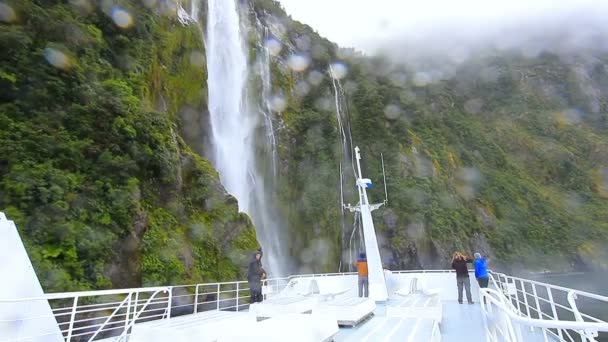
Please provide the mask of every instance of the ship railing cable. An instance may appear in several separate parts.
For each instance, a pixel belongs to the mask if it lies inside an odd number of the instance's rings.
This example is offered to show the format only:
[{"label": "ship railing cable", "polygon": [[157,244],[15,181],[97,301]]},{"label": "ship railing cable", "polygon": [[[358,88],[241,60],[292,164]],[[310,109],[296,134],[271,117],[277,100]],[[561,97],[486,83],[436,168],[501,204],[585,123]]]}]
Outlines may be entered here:
[{"label": "ship railing cable", "polygon": [[[556,339],[560,341],[595,341],[599,331],[608,333],[608,322],[589,313],[581,312],[582,307],[600,306],[604,307],[608,302],[608,297],[596,294],[564,287],[516,277],[496,272],[490,272],[491,283],[494,289],[489,292],[481,292],[488,298],[493,294],[498,293],[504,304],[501,309],[507,307],[509,311],[521,318],[530,319],[535,321],[517,321],[521,323],[533,323],[535,324],[523,324],[533,334],[538,328],[545,341]],[[498,317],[508,318],[504,312],[492,315],[489,308],[483,312],[492,324],[493,329],[489,335],[495,342],[498,335],[514,337],[504,328],[509,326],[504,320],[502,325],[493,321]],[[536,321],[552,321],[561,323],[552,326],[538,325]],[[510,341],[521,341],[521,330],[515,330],[517,339],[506,339]],[[596,325],[588,325],[589,322]],[[521,328],[521,324],[517,328]]]}]

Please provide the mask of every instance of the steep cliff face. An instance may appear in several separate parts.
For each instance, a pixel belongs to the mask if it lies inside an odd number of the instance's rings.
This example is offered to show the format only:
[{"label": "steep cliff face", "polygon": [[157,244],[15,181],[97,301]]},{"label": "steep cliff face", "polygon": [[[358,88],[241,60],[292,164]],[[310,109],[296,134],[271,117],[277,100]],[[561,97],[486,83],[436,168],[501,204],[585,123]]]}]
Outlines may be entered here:
[{"label": "steep cliff face", "polygon": [[[350,151],[355,144],[362,148],[364,173],[376,182],[369,195],[374,202],[384,199],[380,158],[384,154],[390,205],[373,213],[384,260],[389,269],[445,267],[453,250],[488,253],[495,265],[556,269],[582,265],[606,268],[608,231],[608,137],[608,56],[605,51],[589,49],[566,54],[548,51],[534,56],[513,50],[485,50],[469,60],[444,68],[437,64],[399,65],[382,58],[369,58],[341,48],[317,35],[312,28],[291,20],[274,0],[238,1],[249,27],[251,101],[269,107],[277,145],[273,152],[258,138],[255,149],[261,158],[276,152],[276,168],[261,170],[279,207],[287,256],[299,272],[348,270],[351,253],[360,247],[353,217],[340,211],[341,182],[346,203],[357,203]],[[198,4],[198,23],[179,15],[178,1],[117,1],[113,2],[26,0],[3,2],[0,17],[0,206],[18,225],[46,291],[184,283],[238,278],[248,252],[257,246],[255,231],[247,215],[238,213],[236,200],[225,192],[212,165],[202,156],[208,152],[207,77],[202,30],[205,26],[206,1],[181,3],[189,10]],[[266,79],[256,63],[266,57],[271,79]]]},{"label": "steep cliff face", "polygon": [[[442,58],[401,65],[384,58],[368,58],[338,47],[319,36],[310,28],[290,19],[275,1],[253,1],[253,14],[268,30],[265,44],[274,51],[272,62],[274,93],[279,94],[286,104],[277,111],[276,120],[280,123],[279,144],[282,211],[289,219],[289,233],[293,256],[304,270],[333,271],[350,260],[353,218],[341,217],[339,166],[344,170],[345,202],[356,203],[350,162],[343,152],[344,119],[348,121],[354,145],[359,145],[365,158],[363,171],[379,185],[370,191],[371,198],[378,201],[383,198],[380,152],[384,154],[390,203],[388,207],[374,213],[385,264],[392,268],[423,268],[446,267],[453,251],[480,252],[491,256],[494,266],[562,269],[585,266],[605,268],[606,248],[602,247],[608,236],[606,187],[608,160],[605,155],[608,103],[608,55],[604,49],[593,47],[567,51],[549,46],[541,53],[531,54],[524,49],[479,48],[467,61],[452,63]],[[332,80],[330,68],[338,68],[339,74]],[[558,36],[561,32],[548,32],[547,37]]]},{"label": "steep cliff face", "polygon": [[258,245],[248,216],[238,213],[236,201],[225,192],[213,167],[184,141],[190,124],[205,106],[205,74],[203,45],[199,27],[176,16],[177,8],[169,3],[148,7],[137,1],[125,1],[108,6],[86,1],[7,1],[11,15],[2,17],[0,37],[0,123],[0,208],[16,221],[45,290],[50,291],[216,281],[239,278],[249,252]]}]

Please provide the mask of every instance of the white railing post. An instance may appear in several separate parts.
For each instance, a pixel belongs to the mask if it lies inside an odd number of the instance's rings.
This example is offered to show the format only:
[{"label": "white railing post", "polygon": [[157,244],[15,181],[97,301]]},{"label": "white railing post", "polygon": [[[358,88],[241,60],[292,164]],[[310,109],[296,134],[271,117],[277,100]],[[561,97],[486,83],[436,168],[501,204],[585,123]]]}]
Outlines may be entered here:
[{"label": "white railing post", "polygon": [[[528,296],[526,289],[525,283],[524,283],[523,279],[520,279],[520,285],[521,283],[526,309],[527,315],[530,319],[531,318],[530,307],[529,305],[527,296]],[[529,327],[530,331],[534,331],[534,330],[533,326],[531,326]]]},{"label": "white railing post", "polygon": [[[544,319],[542,309],[541,310],[539,299],[536,288],[536,284],[532,283],[532,288],[535,300],[538,318],[542,320]],[[545,342],[548,341],[546,330],[545,328],[541,328]]]},{"label": "white railing post", "polygon": [[517,283],[515,279],[513,278],[511,278],[515,293],[515,298],[517,306],[517,309],[520,314],[523,313],[521,309],[519,297],[519,291],[517,288]]},{"label": "white railing post", "polygon": [[[128,328],[129,322],[130,310],[132,293],[131,291],[128,295],[127,306],[125,320],[125,330],[129,329]],[[137,307],[134,309],[137,310]]]},{"label": "white railing post", "polygon": [[70,321],[68,329],[68,334],[66,340],[67,342],[71,342],[74,324],[77,307],[78,297],[77,295],[74,299],[71,313],[70,317]]},{"label": "white railing post", "polygon": [[198,313],[198,303],[199,289],[199,285],[198,283],[195,287],[195,294],[194,307],[194,311],[193,311],[195,314]]},{"label": "white railing post", "polygon": [[239,301],[240,293],[239,286],[240,288],[239,284],[241,283],[237,282],[236,285],[237,286],[236,289],[236,310],[238,313],[239,309]]},{"label": "white railing post", "polygon": [[[547,290],[549,302],[550,302],[554,320],[559,320],[558,317],[555,304],[552,293],[551,288],[547,286],[545,286]],[[562,330],[558,328],[557,331],[561,341],[563,338]]]},{"label": "white railing post", "polygon": [[133,316],[134,318],[136,314],[138,309],[139,301],[139,291],[135,292],[135,307],[133,311]]},{"label": "white railing post", "polygon": [[220,285],[218,282],[217,287],[216,296],[217,306],[217,310],[221,309],[220,308]]},{"label": "white railing post", "polygon": [[[584,320],[581,315],[579,311],[575,301],[577,297],[576,294],[575,290],[571,290],[570,292],[569,290],[567,297],[568,303],[569,303],[574,314],[576,320],[580,322],[584,322]],[[584,330],[580,330],[579,332],[581,336],[581,341],[584,342],[588,340],[592,341],[596,340],[589,334]]]},{"label": "white railing post", "polygon": [[167,319],[171,319],[172,306],[173,288],[171,285],[168,289],[168,304],[167,315]]}]

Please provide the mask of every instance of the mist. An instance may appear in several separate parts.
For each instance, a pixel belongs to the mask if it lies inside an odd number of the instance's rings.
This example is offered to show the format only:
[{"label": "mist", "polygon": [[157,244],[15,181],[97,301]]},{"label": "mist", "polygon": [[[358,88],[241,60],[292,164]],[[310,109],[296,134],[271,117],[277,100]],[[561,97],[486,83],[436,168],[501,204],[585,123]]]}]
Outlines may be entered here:
[{"label": "mist", "polygon": [[458,63],[464,62],[479,51],[520,49],[527,56],[534,57],[545,51],[562,54],[589,48],[608,52],[608,24],[605,20],[608,15],[608,2],[595,0],[567,1],[558,2],[541,0],[531,1],[490,2],[473,0],[465,3],[433,0],[421,4],[389,0],[380,0],[371,5],[367,2],[338,0],[324,5],[317,0],[310,1],[305,4],[296,0],[280,0],[288,14],[312,27],[324,36],[345,48],[352,48],[365,54],[388,56],[396,61],[410,64],[431,57]]}]

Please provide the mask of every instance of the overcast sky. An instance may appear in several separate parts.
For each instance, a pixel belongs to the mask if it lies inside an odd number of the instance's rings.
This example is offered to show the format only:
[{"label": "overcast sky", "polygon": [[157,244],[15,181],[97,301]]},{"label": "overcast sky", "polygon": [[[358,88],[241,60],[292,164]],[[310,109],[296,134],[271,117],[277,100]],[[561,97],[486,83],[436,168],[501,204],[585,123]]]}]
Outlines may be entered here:
[{"label": "overcast sky", "polygon": [[608,22],[608,0],[278,0],[293,18],[311,26],[322,35],[344,47],[352,47],[369,52],[388,41],[405,39],[424,40],[426,36],[441,34],[444,38],[452,35],[467,39],[480,35],[484,35],[523,25],[537,25],[544,21],[558,23],[568,19],[570,25],[586,26],[588,22],[601,23]]}]

